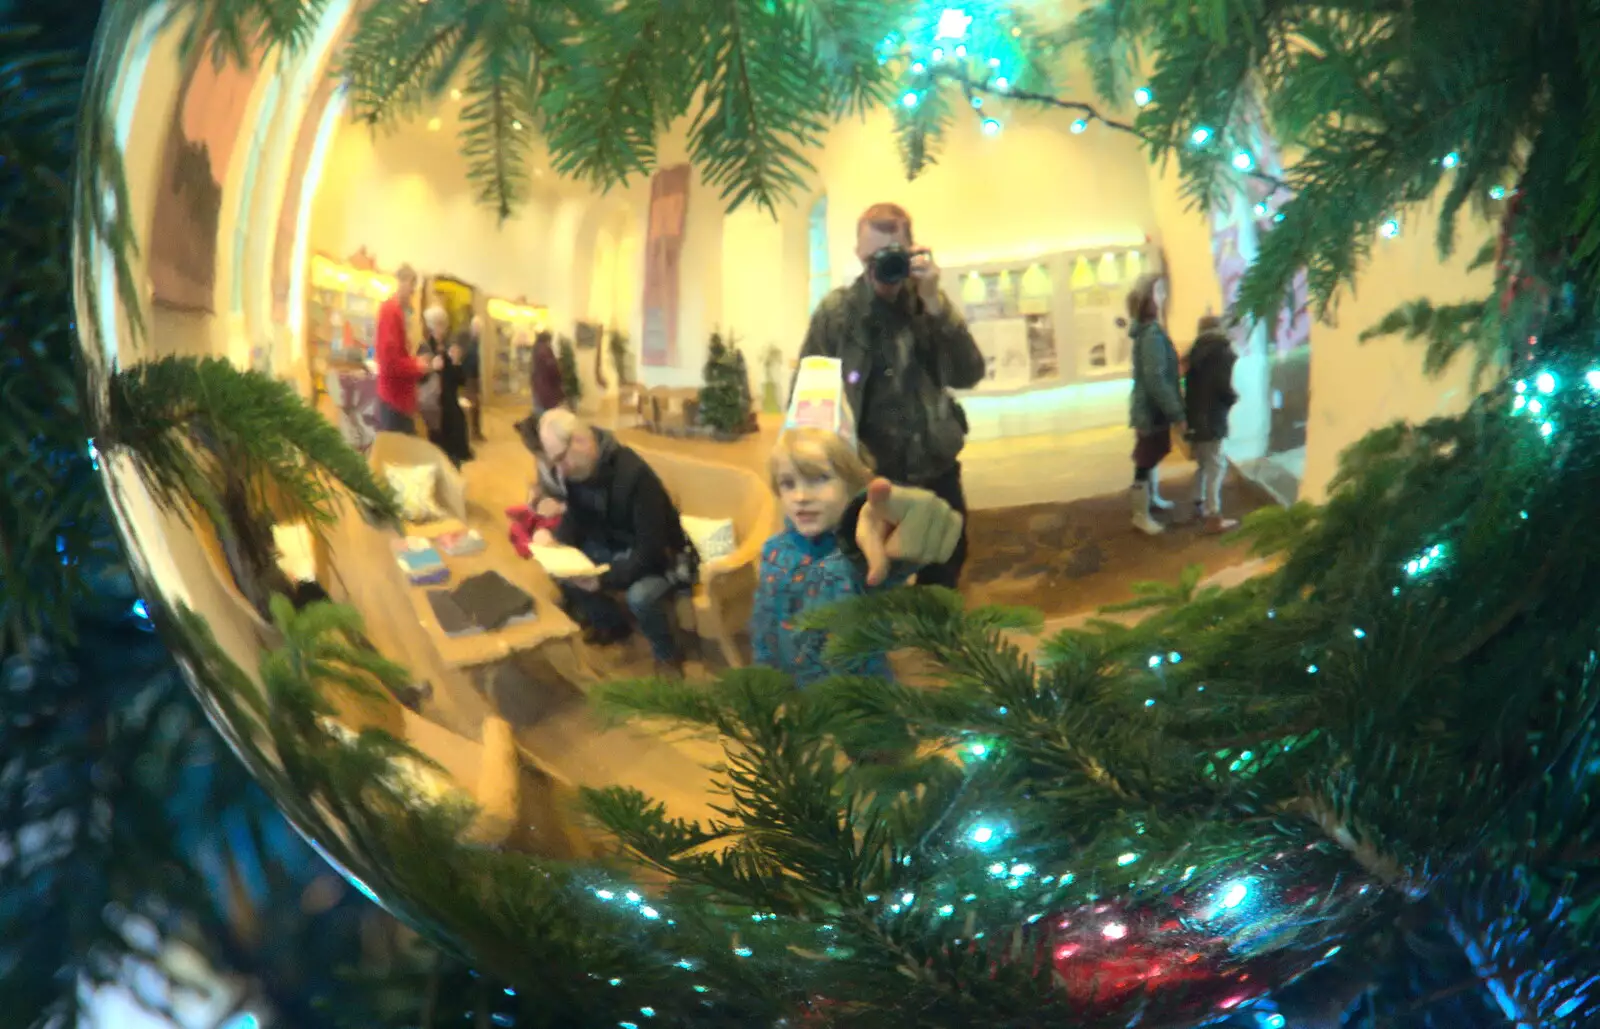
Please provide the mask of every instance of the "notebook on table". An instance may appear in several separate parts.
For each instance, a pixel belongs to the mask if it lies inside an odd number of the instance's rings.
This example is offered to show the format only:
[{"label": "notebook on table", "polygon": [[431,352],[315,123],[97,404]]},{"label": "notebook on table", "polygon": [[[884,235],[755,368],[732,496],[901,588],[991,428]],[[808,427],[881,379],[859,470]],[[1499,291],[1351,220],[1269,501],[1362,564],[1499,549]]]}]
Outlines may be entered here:
[{"label": "notebook on table", "polygon": [[454,598],[452,589],[434,589],[427,592],[428,600],[439,626],[445,635],[453,638],[483,632],[482,627],[478,626]]},{"label": "notebook on table", "polygon": [[439,552],[425,540],[415,537],[409,537],[395,542],[394,551],[397,562],[413,585],[431,585],[448,580],[449,573]]},{"label": "notebook on table", "polygon": [[526,620],[536,615],[532,597],[495,571],[488,571],[464,580],[450,592],[451,599],[473,626],[486,631],[496,630],[512,623]]},{"label": "notebook on table", "polygon": [[545,572],[553,579],[564,579],[599,576],[609,570],[610,565],[596,565],[580,550],[573,547],[557,545],[549,546],[534,545],[529,548],[532,558],[540,563]]}]

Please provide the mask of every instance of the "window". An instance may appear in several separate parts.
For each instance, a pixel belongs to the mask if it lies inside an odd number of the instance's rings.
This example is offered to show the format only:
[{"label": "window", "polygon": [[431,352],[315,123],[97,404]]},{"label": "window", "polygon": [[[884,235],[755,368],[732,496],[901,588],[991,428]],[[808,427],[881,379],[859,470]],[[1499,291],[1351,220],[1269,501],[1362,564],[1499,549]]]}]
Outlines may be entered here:
[{"label": "window", "polygon": [[814,311],[823,298],[829,293],[832,287],[827,228],[827,199],[825,195],[817,199],[810,212],[808,222],[810,293],[810,309]]}]

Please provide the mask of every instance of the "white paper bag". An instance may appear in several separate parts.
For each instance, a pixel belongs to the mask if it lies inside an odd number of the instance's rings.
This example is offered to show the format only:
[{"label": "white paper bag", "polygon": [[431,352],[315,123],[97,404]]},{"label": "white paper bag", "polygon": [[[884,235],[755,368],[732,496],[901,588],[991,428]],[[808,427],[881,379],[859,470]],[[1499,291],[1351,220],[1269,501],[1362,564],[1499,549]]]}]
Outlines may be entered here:
[{"label": "white paper bag", "polygon": [[844,392],[842,363],[838,358],[805,357],[800,363],[784,428],[820,428],[837,434],[854,443],[856,429],[854,416]]}]

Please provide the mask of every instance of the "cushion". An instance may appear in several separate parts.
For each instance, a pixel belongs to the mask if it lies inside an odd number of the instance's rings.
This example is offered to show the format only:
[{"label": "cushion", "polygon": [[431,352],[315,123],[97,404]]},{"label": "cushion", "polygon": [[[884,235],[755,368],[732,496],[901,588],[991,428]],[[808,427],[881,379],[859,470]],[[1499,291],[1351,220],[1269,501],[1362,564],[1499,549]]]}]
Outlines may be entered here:
[{"label": "cushion", "polygon": [[390,487],[393,491],[403,519],[409,522],[425,522],[443,518],[445,514],[439,507],[436,499],[439,469],[434,465],[407,466],[399,465],[387,465],[384,470]]},{"label": "cushion", "polygon": [[683,529],[703,561],[710,561],[732,554],[737,547],[735,527],[731,519],[712,519],[689,516],[681,516]]}]

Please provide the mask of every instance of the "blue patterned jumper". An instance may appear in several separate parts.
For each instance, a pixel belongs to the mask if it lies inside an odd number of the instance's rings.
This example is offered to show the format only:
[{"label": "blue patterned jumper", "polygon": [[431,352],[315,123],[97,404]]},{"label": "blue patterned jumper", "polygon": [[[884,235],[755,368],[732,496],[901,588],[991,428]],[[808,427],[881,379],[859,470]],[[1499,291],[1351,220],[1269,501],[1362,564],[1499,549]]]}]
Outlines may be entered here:
[{"label": "blue patterned jumper", "polygon": [[[809,539],[790,526],[765,542],[750,628],[755,663],[790,674],[799,687],[809,686],[831,675],[847,674],[889,678],[893,677],[885,654],[829,664],[822,658],[828,635],[822,631],[797,629],[794,624],[804,611],[868,593],[865,567],[840,550],[835,532],[827,532]],[[885,583],[870,590],[885,589],[905,583],[911,569],[894,568]]]}]

